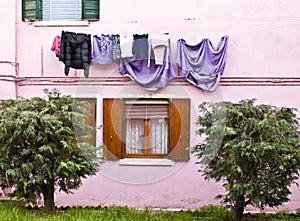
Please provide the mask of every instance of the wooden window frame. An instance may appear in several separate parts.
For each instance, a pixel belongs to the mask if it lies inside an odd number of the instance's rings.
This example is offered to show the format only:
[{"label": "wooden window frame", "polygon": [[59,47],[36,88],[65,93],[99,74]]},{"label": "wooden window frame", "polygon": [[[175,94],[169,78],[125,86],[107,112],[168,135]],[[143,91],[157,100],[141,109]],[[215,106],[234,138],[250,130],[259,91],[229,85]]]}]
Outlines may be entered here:
[{"label": "wooden window frame", "polygon": [[[146,99],[143,98],[139,99],[133,99],[136,100],[141,100],[145,101],[145,105],[157,104],[161,101],[165,101],[167,100],[168,104],[164,104],[169,106],[168,107],[168,119],[167,117],[168,123],[168,135],[167,142],[168,150],[166,154],[151,154],[150,150],[150,123],[150,119],[144,119],[144,147],[145,153],[141,154],[135,154],[127,153],[126,148],[126,143],[122,141],[122,152],[125,153],[123,157],[124,158],[164,158],[168,156],[170,152],[170,122],[169,118],[170,116],[169,112],[170,112],[169,108],[170,108],[169,104],[169,99],[151,99],[152,98]],[[123,133],[123,139],[125,142],[126,138],[126,124],[123,124],[123,129],[122,127]],[[123,106],[125,107],[127,99],[128,100],[133,100],[124,98],[122,102],[123,102]],[[124,112],[123,118],[123,122],[126,122],[126,117]],[[139,105],[137,104],[132,104],[135,105]]]}]

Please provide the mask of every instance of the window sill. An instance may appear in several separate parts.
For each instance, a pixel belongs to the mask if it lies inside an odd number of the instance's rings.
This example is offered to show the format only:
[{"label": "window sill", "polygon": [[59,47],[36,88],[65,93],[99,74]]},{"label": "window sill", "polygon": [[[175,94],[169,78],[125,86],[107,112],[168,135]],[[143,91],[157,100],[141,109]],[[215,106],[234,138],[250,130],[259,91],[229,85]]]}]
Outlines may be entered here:
[{"label": "window sill", "polygon": [[52,27],[69,26],[89,26],[89,21],[87,20],[83,20],[79,21],[35,21],[33,22],[34,26],[39,27]]},{"label": "window sill", "polygon": [[174,161],[173,161],[169,159],[159,159],[141,158],[125,158],[119,160],[119,165],[122,166],[174,166]]}]

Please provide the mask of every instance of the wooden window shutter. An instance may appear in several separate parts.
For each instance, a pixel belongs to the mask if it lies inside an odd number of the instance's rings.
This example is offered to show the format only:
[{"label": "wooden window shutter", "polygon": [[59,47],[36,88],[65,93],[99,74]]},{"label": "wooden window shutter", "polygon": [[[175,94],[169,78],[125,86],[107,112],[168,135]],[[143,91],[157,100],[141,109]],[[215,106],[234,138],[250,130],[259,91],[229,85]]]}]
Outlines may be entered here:
[{"label": "wooden window shutter", "polygon": [[99,20],[99,0],[83,0],[82,15],[82,19],[85,20]]},{"label": "wooden window shutter", "polygon": [[170,106],[171,111],[170,112],[171,125],[170,126],[170,149],[171,147],[170,157],[175,161],[185,161],[189,160],[190,154],[189,145],[190,147],[190,141],[189,143],[190,137],[190,99],[171,99]]},{"label": "wooden window shutter", "polygon": [[120,159],[121,157],[121,144],[122,146],[121,139],[122,136],[121,131],[122,116],[121,103],[121,99],[115,98],[105,98],[107,99],[103,99],[103,135],[104,151],[104,155],[106,159],[113,160]]},{"label": "wooden window shutter", "polygon": [[25,20],[38,20],[42,19],[42,0],[22,0],[22,19]]},{"label": "wooden window shutter", "polygon": [[93,129],[94,128],[92,132],[92,136],[89,138],[88,142],[93,145],[96,146],[96,104],[97,102],[96,98],[74,98],[79,101],[83,101],[86,102],[87,105],[86,106],[88,114],[86,117],[86,124],[90,125]]}]

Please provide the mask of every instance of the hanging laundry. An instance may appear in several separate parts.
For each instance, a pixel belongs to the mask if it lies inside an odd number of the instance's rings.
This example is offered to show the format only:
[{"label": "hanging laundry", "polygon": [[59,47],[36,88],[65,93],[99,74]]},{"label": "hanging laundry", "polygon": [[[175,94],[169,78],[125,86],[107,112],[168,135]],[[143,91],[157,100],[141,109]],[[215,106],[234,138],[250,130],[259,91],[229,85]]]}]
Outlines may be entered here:
[{"label": "hanging laundry", "polygon": [[[164,53],[165,55],[163,65],[156,65],[153,59],[150,60],[150,65],[148,66],[148,59],[125,58],[121,58],[119,66],[119,73],[122,75],[127,76],[134,80],[138,84],[147,90],[151,90],[154,91],[162,88],[166,86],[169,81],[173,79],[176,75],[173,67],[170,63],[171,50],[168,54]],[[153,58],[153,52],[151,52],[151,57]]]},{"label": "hanging laundry", "polygon": [[69,71],[70,67],[76,69],[84,69],[84,76],[87,78],[89,74],[89,69],[92,59],[92,54],[91,56],[92,51],[91,44],[91,36],[92,35],[88,34],[69,32],[62,31],[61,37],[61,41],[59,59],[61,61],[65,64],[65,75],[68,76]]},{"label": "hanging laundry", "polygon": [[61,37],[57,35],[54,39],[52,45],[51,50],[55,52],[56,57],[59,57],[60,51],[60,47]]},{"label": "hanging laundry", "polygon": [[217,87],[220,81],[220,79],[224,71],[226,62],[226,54],[228,42],[228,36],[223,36],[218,44],[217,48],[214,47],[210,40],[206,38],[202,40],[199,44],[195,45],[188,45],[185,40],[181,39],[177,40],[177,55],[176,62],[181,68],[182,73],[188,81],[197,87],[203,89],[207,91],[214,91]]},{"label": "hanging laundry", "polygon": [[[151,38],[149,41],[150,44],[154,54],[155,64],[158,65],[162,65],[164,60],[164,53],[167,53],[168,53],[168,45],[169,39],[155,39]],[[166,58],[168,58],[168,54],[166,56]]]},{"label": "hanging laundry", "polygon": [[121,58],[126,58],[133,57],[133,35],[130,35],[126,36],[120,36],[120,46],[121,54]]},{"label": "hanging laundry", "polygon": [[120,35],[118,34],[113,34],[111,35],[112,39],[112,48],[113,58],[116,62],[120,62],[119,61],[121,57],[120,39]]},{"label": "hanging laundry", "polygon": [[94,63],[103,64],[110,64],[114,62],[112,48],[112,39],[110,35],[106,35],[102,34],[100,37],[96,35],[93,36],[93,61]]},{"label": "hanging laundry", "polygon": [[134,34],[133,37],[134,41],[133,42],[133,52],[135,59],[147,59],[148,57],[149,44],[148,41],[148,34]]}]

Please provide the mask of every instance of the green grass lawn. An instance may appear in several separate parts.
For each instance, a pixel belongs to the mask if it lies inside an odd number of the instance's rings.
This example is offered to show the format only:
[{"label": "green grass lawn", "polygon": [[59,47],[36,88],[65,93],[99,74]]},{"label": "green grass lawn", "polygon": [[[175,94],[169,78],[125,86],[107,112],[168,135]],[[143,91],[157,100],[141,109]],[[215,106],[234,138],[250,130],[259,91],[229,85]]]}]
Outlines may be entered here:
[{"label": "green grass lawn", "polygon": [[[57,215],[48,215],[43,213],[42,209],[26,209],[23,204],[19,202],[4,201],[0,203],[0,220],[3,221],[103,221],[145,221],[149,220],[158,221],[164,220],[173,221],[190,221],[194,220],[213,221],[221,221],[230,220],[231,213],[222,207],[213,206],[211,205],[205,206],[196,211],[186,211],[170,212],[164,211],[142,210],[142,211],[130,208],[118,207],[101,207],[79,208],[75,207],[71,208],[63,208],[57,209]],[[293,220],[300,221],[300,214],[290,214],[285,212],[281,212],[276,214],[257,214],[247,215],[244,220],[268,220],[272,221],[283,220]]]}]

